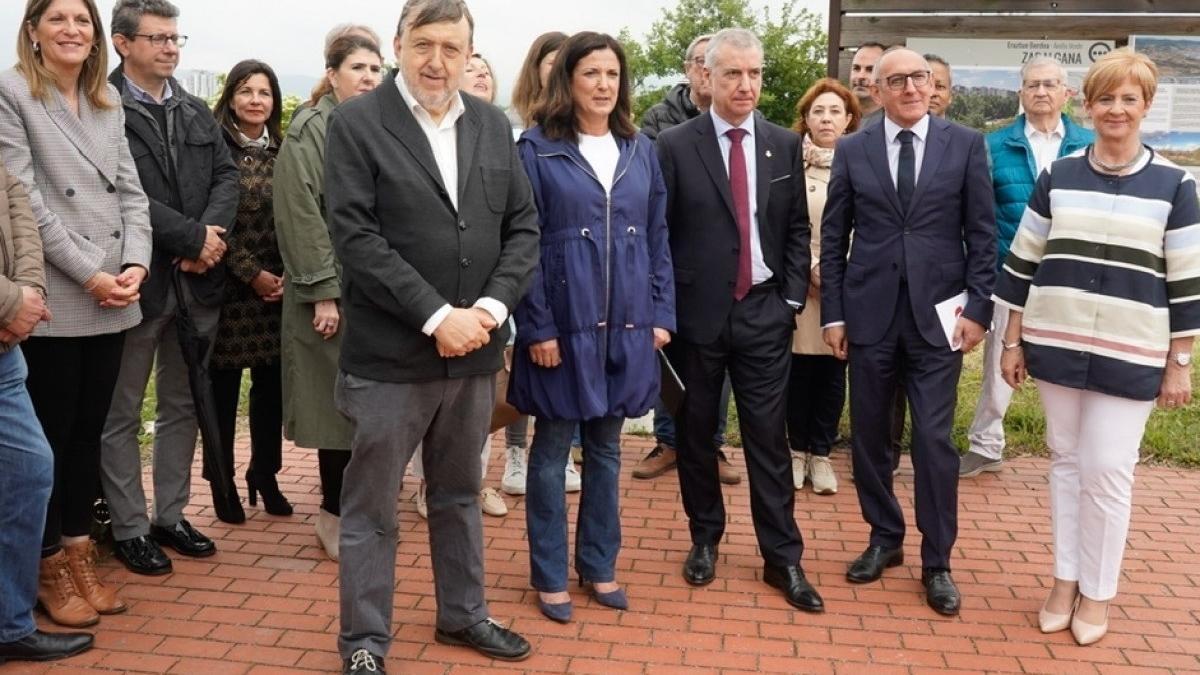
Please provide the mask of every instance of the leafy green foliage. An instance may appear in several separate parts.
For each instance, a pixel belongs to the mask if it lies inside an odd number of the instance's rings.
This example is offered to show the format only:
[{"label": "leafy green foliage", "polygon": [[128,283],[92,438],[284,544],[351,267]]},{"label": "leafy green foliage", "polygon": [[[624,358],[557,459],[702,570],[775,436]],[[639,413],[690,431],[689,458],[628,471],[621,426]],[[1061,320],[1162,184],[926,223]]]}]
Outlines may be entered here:
[{"label": "leafy green foliage", "polygon": [[826,34],[822,28],[820,16],[805,9],[796,9],[794,0],[787,0],[776,16],[769,8],[756,15],[746,0],[679,0],[674,8],[664,9],[661,18],[654,23],[643,41],[638,42],[626,28],[617,36],[626,49],[634,90],[634,114],[639,119],[648,108],[662,99],[671,82],[682,78],[686,48],[696,36],[729,27],[742,27],[754,30],[764,45],[764,77],[760,109],[768,119],[785,126],[792,125],[795,104],[811,83],[825,74]]}]

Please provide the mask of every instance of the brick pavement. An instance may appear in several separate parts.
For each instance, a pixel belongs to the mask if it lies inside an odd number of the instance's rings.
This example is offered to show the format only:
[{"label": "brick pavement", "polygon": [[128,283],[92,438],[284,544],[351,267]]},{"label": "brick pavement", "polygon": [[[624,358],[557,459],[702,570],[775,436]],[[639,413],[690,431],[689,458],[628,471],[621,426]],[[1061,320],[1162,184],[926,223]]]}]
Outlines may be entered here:
[{"label": "brick pavement", "polygon": [[[648,438],[625,437],[622,489],[623,548],[618,577],[628,588],[632,610],[620,613],[599,606],[574,588],[575,622],[563,626],[541,618],[529,586],[522,500],[508,498],[512,510],[505,519],[485,518],[488,596],[493,614],[533,640],[536,656],[520,664],[493,663],[470,652],[432,643],[434,611],[425,523],[415,515],[411,487],[403,491],[395,605],[396,641],[388,660],[390,673],[543,672],[604,673],[897,672],[1162,673],[1200,670],[1200,473],[1139,466],[1133,521],[1121,594],[1111,613],[1111,633],[1097,646],[1078,648],[1066,632],[1044,637],[1036,628],[1036,613],[1050,580],[1051,560],[1044,459],[1009,460],[1003,472],[966,481],[961,489],[960,536],[953,567],[965,601],[960,618],[940,618],[924,605],[919,580],[918,536],[906,544],[908,565],[887,571],[882,583],[854,587],[844,580],[845,566],[865,546],[866,532],[847,473],[846,453],[834,453],[842,490],[832,498],[799,493],[795,513],[806,540],[805,568],[827,601],[828,613],[814,617],[792,610],[776,592],[761,583],[745,482],[725,493],[731,517],[714,584],[698,590],[685,585],[678,572],[689,545],[673,473],[649,482],[629,479],[629,468],[651,447]],[[119,587],[131,610],[101,620],[95,650],[57,665],[0,665],[0,674],[135,671],[186,674],[336,672],[337,566],[325,559],[311,530],[319,499],[315,453],[287,447],[282,482],[298,513],[279,519],[250,506],[245,526],[228,526],[213,520],[206,485],[198,482],[189,520],[218,541],[219,554],[203,561],[175,558],[175,574],[154,578],[133,576],[112,560],[103,563],[103,578]],[[911,470],[906,459],[898,481],[912,534]],[[503,458],[494,451],[489,484],[498,484]],[[245,461],[244,438],[239,445],[239,460]],[[744,468],[735,449],[734,466]]]}]

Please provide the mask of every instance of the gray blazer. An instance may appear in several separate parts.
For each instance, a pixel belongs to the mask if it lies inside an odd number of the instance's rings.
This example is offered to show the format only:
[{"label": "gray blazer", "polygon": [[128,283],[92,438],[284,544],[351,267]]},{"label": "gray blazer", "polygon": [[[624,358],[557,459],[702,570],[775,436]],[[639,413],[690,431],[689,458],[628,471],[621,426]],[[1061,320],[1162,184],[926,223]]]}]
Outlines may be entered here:
[{"label": "gray blazer", "polygon": [[121,309],[102,309],[82,285],[100,270],[116,275],[129,265],[140,265],[149,270],[152,244],[148,201],[142,189],[124,134],[124,114],[117,91],[109,85],[109,95],[115,106],[108,110],[97,110],[81,94],[79,116],[74,114],[56,89],[46,101],[32,97],[25,77],[12,69],[0,73],[0,156],[10,173],[24,183],[42,236],[46,266],[47,301],[54,318],[35,329],[36,336],[73,337],[108,334],[132,328],[142,320],[137,304]]}]

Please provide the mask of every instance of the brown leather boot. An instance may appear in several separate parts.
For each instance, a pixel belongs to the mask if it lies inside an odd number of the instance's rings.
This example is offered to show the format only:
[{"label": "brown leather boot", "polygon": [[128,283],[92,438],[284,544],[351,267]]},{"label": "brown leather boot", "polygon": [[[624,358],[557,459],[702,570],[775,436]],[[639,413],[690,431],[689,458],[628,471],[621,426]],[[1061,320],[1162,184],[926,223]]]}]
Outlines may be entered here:
[{"label": "brown leather boot", "polygon": [[116,614],[126,610],[127,606],[117,595],[115,590],[102,584],[98,578],[95,567],[96,553],[95,545],[90,539],[80,543],[64,545],[63,549],[66,555],[74,583],[79,593],[96,612],[102,615]]},{"label": "brown leather boot", "polygon": [[61,625],[71,627],[84,627],[93,625],[99,622],[99,615],[80,594],[76,588],[66,554],[61,550],[53,555],[41,559],[39,574],[38,602],[53,621]]}]

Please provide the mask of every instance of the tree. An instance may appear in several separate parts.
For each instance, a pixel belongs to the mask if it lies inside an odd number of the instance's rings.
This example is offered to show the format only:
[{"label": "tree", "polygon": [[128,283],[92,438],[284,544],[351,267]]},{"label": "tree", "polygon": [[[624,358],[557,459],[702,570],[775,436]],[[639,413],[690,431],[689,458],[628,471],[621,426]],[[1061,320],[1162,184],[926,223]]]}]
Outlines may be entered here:
[{"label": "tree", "polygon": [[664,9],[661,18],[654,23],[643,42],[636,41],[626,28],[618,37],[626,49],[634,92],[634,113],[639,120],[644,111],[662,98],[669,86],[661,84],[664,79],[677,80],[682,76],[686,48],[696,36],[717,31],[726,27],[743,27],[753,30],[763,43],[765,55],[763,85],[760,109],[768,119],[788,127],[793,121],[795,103],[811,83],[825,74],[824,59],[827,39],[819,16],[805,9],[796,9],[794,0],[787,0],[775,18],[768,7],[757,15],[750,7],[747,0],[679,0],[674,9]]}]

